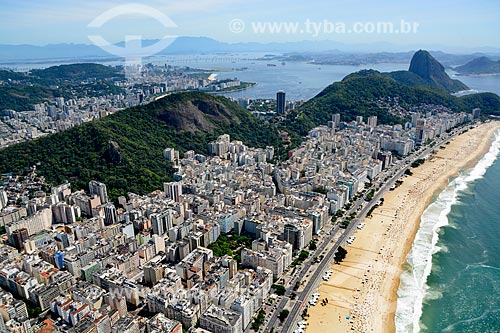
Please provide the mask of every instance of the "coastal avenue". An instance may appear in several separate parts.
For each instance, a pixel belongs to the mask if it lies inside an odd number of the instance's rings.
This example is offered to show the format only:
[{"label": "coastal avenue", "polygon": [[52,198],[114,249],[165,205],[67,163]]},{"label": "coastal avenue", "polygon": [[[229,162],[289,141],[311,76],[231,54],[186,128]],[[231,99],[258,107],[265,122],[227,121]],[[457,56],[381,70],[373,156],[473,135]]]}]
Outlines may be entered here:
[{"label": "coastal avenue", "polygon": [[[454,137],[460,132],[454,131],[449,135],[443,135],[436,143],[433,147],[429,147],[424,150],[416,157],[412,158],[411,155],[402,160],[400,165],[397,165],[391,169],[398,167],[399,171],[395,172],[391,178],[382,185],[373,198],[367,205],[363,206],[365,202],[363,198],[357,199],[345,215],[360,210],[356,220],[349,224],[345,230],[340,236],[332,247],[321,261],[308,281],[302,292],[297,292],[297,298],[285,322],[281,331],[285,333],[292,332],[296,327],[296,323],[312,291],[317,288],[321,277],[326,268],[330,266],[335,253],[339,246],[343,244],[357,226],[359,221],[364,218],[369,210],[379,201],[382,196],[403,174],[413,161],[426,156],[431,153],[434,147],[438,147],[445,142]],[[286,291],[285,295],[281,299],[275,310],[271,313],[271,317],[263,332],[271,332],[277,328],[278,315],[286,306],[293,291],[293,287],[296,281],[301,281],[309,270],[312,265],[312,259],[308,259],[304,264],[299,274],[295,275]],[[340,229],[337,225],[316,249],[315,254],[320,255],[334,239]],[[384,180],[380,180],[375,184],[380,184]],[[471,125],[464,128],[470,129]],[[388,171],[389,177],[392,173]]]}]

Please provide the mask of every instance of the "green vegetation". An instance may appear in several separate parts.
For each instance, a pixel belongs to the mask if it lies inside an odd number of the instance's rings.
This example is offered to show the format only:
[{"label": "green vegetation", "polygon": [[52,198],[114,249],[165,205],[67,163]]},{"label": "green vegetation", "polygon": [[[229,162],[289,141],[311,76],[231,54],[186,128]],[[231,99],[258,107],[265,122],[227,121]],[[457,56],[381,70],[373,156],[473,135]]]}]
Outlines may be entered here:
[{"label": "green vegetation", "polygon": [[55,97],[59,97],[63,94],[60,90],[56,90],[34,85],[18,85],[20,86],[6,87],[0,86],[0,110],[7,109],[12,109],[18,111],[22,111],[33,110],[33,105],[36,104],[51,100]]},{"label": "green vegetation", "polygon": [[122,78],[125,76],[122,72],[115,68],[98,64],[90,63],[81,63],[77,64],[73,64],[54,66],[44,69],[38,69],[30,71],[32,75],[43,79],[60,80],[69,80],[82,81],[92,79],[99,80],[115,78]]},{"label": "green vegetation", "polygon": [[366,200],[368,201],[372,200],[374,196],[376,191],[374,190],[376,189],[372,189],[366,196]]},{"label": "green vegetation", "polygon": [[280,295],[278,296],[283,296],[286,292],[286,288],[282,285],[273,284],[272,287],[274,290],[275,294]]},{"label": "green vegetation", "polygon": [[335,263],[338,264],[344,260],[347,254],[347,252],[343,247],[339,246],[337,252],[335,252],[334,259]]},{"label": "green vegetation", "polygon": [[117,94],[123,92],[122,88],[118,87],[111,83],[103,81],[97,81],[84,84],[78,83],[68,83],[64,84],[58,88],[49,88],[50,82],[46,82],[46,85],[34,84],[0,87],[0,110],[7,109],[12,109],[16,111],[26,111],[33,110],[35,104],[53,101],[54,97],[59,97],[72,98],[78,96],[96,97],[111,94]]},{"label": "green vegetation", "polygon": [[220,235],[217,241],[207,246],[213,251],[215,256],[222,257],[220,256],[228,255],[234,258],[236,256],[235,252],[243,247],[251,248],[252,239],[248,237],[240,235],[234,234],[229,234],[227,235]]},{"label": "green vegetation", "polygon": [[496,74],[500,73],[500,61],[494,61],[484,56],[482,57],[476,58],[465,64],[461,66],[456,67],[454,70],[462,74]]},{"label": "green vegetation", "polygon": [[418,167],[424,163],[425,161],[425,159],[419,159],[415,160],[413,163],[412,161],[411,167],[414,168]]},{"label": "green vegetation", "polygon": [[457,112],[461,111],[470,113],[473,108],[478,107],[486,114],[495,115],[500,115],[500,97],[492,93],[473,94],[460,97],[456,97],[441,89],[427,86],[417,75],[412,73],[404,76],[411,76],[419,82],[405,82],[398,77],[393,78],[387,73],[383,73],[373,70],[363,70],[346,76],[341,82],[336,82],[326,88],[315,97],[288,115],[285,127],[292,137],[293,144],[299,144],[301,136],[306,135],[311,128],[321,124],[326,124],[334,113],[340,113],[342,121],[352,121],[358,116],[367,117],[377,115],[379,123],[388,124],[404,123],[405,120],[394,116],[386,110],[379,107],[375,102],[379,99],[389,97],[399,97],[400,105],[407,108],[425,103],[445,106]]},{"label": "green vegetation", "polygon": [[373,212],[378,206],[379,205],[373,205],[367,213],[367,216],[370,217],[371,217]]},{"label": "green vegetation", "polygon": [[19,81],[25,80],[28,78],[25,74],[9,70],[0,70],[0,81],[16,80]]},{"label": "green vegetation", "polygon": [[305,250],[302,250],[299,254],[297,258],[291,263],[292,267],[297,266],[303,263],[309,256],[309,252]]},{"label": "green vegetation", "polygon": [[414,175],[413,174],[413,173],[409,168],[405,170],[404,174],[410,176]]},{"label": "green vegetation", "polygon": [[413,56],[410,63],[408,74],[413,74],[423,79],[427,86],[443,89],[449,92],[455,92],[469,89],[465,84],[458,80],[451,79],[446,72],[443,65],[436,60],[428,51],[422,50],[418,50]]},{"label": "green vegetation", "polygon": [[[360,115],[365,117],[377,115],[379,123],[392,124],[405,122],[377,105],[377,101],[382,98],[399,98],[401,107],[409,107],[424,103],[448,106],[453,110],[470,112],[474,107],[480,107],[483,114],[500,115],[500,97],[490,93],[454,97],[443,90],[419,85],[410,86],[399,82],[385,74],[369,69],[346,76],[341,82],[334,83],[299,108],[290,112],[286,120],[275,128],[255,118],[247,111],[222,97],[195,92],[173,94],[149,104],[121,111],[102,119],[87,123],[60,133],[9,147],[0,151],[0,172],[12,172],[22,175],[33,165],[37,165],[38,171],[53,185],[69,179],[75,189],[86,188],[89,180],[94,179],[107,183],[110,196],[114,201],[118,196],[132,192],[144,194],[162,187],[162,182],[170,181],[174,171],[169,163],[163,159],[162,152],[167,147],[174,147],[182,153],[188,150],[194,150],[199,153],[207,153],[207,143],[221,134],[226,133],[250,146],[260,147],[273,146],[282,154],[300,143],[309,130],[315,126],[326,124],[334,113],[340,113],[342,121],[349,121]],[[80,64],[73,66],[59,66],[49,69],[33,72],[33,76],[43,84],[61,76],[65,87],[78,87],[90,95],[120,89],[112,84],[112,79],[122,74],[114,68],[90,64]],[[55,90],[33,85],[34,86],[0,87],[0,109],[9,108],[20,110],[31,109],[33,104],[49,100],[67,90]],[[284,147],[278,135],[278,130],[286,130],[292,139],[292,145]],[[76,80],[88,80],[86,84],[77,84]],[[0,73],[6,77],[10,73]],[[93,78],[103,80],[93,82]]]},{"label": "green vegetation", "polygon": [[289,314],[289,310],[285,309],[281,311],[278,317],[282,323],[286,318],[287,318]]},{"label": "green vegetation", "polygon": [[310,129],[320,124],[325,124],[331,120],[331,115],[338,112],[341,116],[342,121],[347,121],[354,120],[358,115],[366,116],[378,115],[379,122],[393,124],[402,122],[402,119],[393,116],[386,112],[382,112],[375,104],[375,99],[382,95],[387,96],[386,90],[378,86],[381,83],[391,83],[398,84],[394,81],[382,76],[382,74],[367,76],[362,71],[345,77],[341,82],[336,82],[326,88],[314,98],[308,101],[298,109],[290,112],[287,123],[287,129],[292,135],[292,132],[300,136],[306,135]]},{"label": "green vegetation", "polygon": [[66,90],[79,92],[75,95],[82,96],[95,97],[107,95],[112,94],[118,94],[123,92],[123,89],[117,86],[112,83],[105,81],[99,81],[95,82],[92,82],[84,84],[76,84],[68,85],[63,88]]},{"label": "green vegetation", "polygon": [[85,63],[48,67],[50,68],[32,70],[30,74],[19,73],[11,71],[0,70],[0,81],[4,81],[11,80],[18,81],[22,84],[11,86],[0,86],[0,110],[7,109],[11,109],[19,111],[33,110],[33,105],[53,100],[54,97],[61,97],[70,98],[78,96],[81,97],[85,96],[92,97],[121,93],[123,89],[114,85],[112,81],[124,78],[124,74],[115,68],[97,64]]},{"label": "green vegetation", "polygon": [[266,313],[263,309],[260,309],[257,316],[254,320],[251,326],[251,327],[254,331],[258,331],[260,327],[263,323],[265,319]]},{"label": "green vegetation", "polygon": [[27,307],[28,314],[29,318],[37,318],[42,312],[41,308],[37,306],[33,306],[30,304],[28,304]]},{"label": "green vegetation", "polygon": [[383,205],[384,201],[384,198],[381,198],[380,201],[380,205],[378,204],[373,205],[367,213],[367,216],[371,216],[374,210],[378,207],[382,205]]},{"label": "green vegetation", "polygon": [[317,248],[317,243],[315,239],[313,239],[310,243],[308,249],[311,251],[315,251]]},{"label": "green vegetation", "polygon": [[0,173],[13,172],[23,176],[35,163],[40,174],[45,176],[48,182],[55,184],[68,180],[72,183],[74,188],[87,188],[88,181],[93,179],[107,183],[109,196],[114,200],[119,196],[132,192],[143,194],[162,188],[162,183],[170,180],[174,171],[169,162],[164,159],[163,150],[168,147],[174,147],[182,153],[191,149],[203,154],[207,152],[207,143],[223,133],[230,134],[233,139],[242,141],[250,146],[263,147],[271,145],[280,146],[280,140],[276,130],[260,121],[245,110],[225,98],[196,92],[188,93],[174,94],[147,105],[119,111],[112,115],[59,133],[31,141],[22,143],[0,150]]},{"label": "green vegetation", "polygon": [[[221,93],[230,92],[241,91],[247,89],[256,85],[256,83],[250,82],[241,82],[239,86],[230,87],[219,90],[212,93],[217,94]],[[230,81],[229,79],[228,81]]]}]

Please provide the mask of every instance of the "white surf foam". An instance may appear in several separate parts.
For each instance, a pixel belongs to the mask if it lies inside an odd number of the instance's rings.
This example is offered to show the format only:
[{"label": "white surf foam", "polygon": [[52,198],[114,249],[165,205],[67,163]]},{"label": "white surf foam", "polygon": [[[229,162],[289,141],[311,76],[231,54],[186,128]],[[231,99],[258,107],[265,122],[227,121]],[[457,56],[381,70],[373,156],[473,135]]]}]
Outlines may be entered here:
[{"label": "white surf foam", "polygon": [[442,296],[439,291],[430,291],[426,283],[432,269],[432,255],[442,250],[437,244],[439,239],[439,230],[443,227],[448,225],[448,216],[452,207],[456,203],[459,192],[466,190],[470,183],[482,177],[497,158],[500,148],[500,132],[498,132],[489,150],[472,170],[465,172],[454,180],[443,190],[435,201],[427,207],[422,216],[420,226],[410,251],[407,257],[407,261],[409,268],[402,273],[398,296],[397,306],[395,318],[396,333],[417,333],[421,331],[420,322],[424,300],[438,298]]}]

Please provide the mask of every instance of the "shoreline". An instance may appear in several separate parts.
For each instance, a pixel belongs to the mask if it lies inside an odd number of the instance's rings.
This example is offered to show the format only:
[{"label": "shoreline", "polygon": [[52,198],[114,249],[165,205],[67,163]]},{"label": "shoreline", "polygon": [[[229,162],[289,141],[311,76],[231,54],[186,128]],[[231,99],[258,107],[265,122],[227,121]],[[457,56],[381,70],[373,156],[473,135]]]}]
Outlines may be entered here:
[{"label": "shoreline", "polygon": [[355,233],[356,239],[352,245],[345,246],[348,252],[345,262],[331,267],[334,273],[328,281],[319,286],[320,300],[327,298],[329,303],[309,308],[309,314],[307,332],[395,332],[395,315],[401,274],[420,226],[421,215],[441,191],[448,185],[449,181],[465,169],[473,167],[489,150],[494,134],[500,127],[500,122],[491,122],[480,125],[455,138],[443,149],[436,147],[435,154],[422,165],[412,169],[413,175],[402,177],[403,184],[392,191],[386,191],[384,204],[373,212],[372,217],[365,219],[366,226]]},{"label": "shoreline", "polygon": [[500,73],[485,73],[477,74],[473,73],[467,74],[463,74],[457,73],[456,76],[471,77],[484,77],[499,76],[500,74]]},{"label": "shoreline", "polygon": [[244,91],[248,89],[252,88],[258,84],[254,82],[244,82],[250,84],[244,87],[239,87],[235,89],[231,90],[218,91],[214,92],[207,92],[214,95],[219,95],[229,93],[239,92]]}]

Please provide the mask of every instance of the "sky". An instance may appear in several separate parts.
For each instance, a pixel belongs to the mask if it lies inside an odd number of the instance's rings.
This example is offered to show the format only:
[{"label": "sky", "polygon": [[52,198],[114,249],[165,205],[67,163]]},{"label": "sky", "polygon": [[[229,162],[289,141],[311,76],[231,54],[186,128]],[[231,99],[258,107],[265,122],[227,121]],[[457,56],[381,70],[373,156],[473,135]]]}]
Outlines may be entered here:
[{"label": "sky", "polygon": [[[59,43],[80,43],[91,44],[88,35],[98,35],[112,43],[124,40],[127,35],[141,36],[146,39],[154,39],[166,36],[204,36],[227,42],[282,42],[308,40],[330,40],[348,44],[383,42],[399,45],[442,45],[468,47],[500,47],[500,1],[496,0],[420,0],[416,1],[398,0],[236,0],[160,0],[144,1],[88,0],[84,1],[66,0],[0,0],[0,44],[28,44],[41,45]],[[418,27],[409,33],[366,32],[372,27],[390,22],[399,32],[402,20]],[[91,22],[105,12],[116,14],[120,5],[125,7],[124,14],[109,18],[99,27],[88,27]],[[171,20],[167,27],[153,17],[150,13],[161,13]],[[141,4],[149,9],[141,14],[128,9],[138,8],[129,4]],[[281,27],[281,31],[258,30],[270,24]],[[356,22],[360,31],[351,32]],[[289,30],[282,28],[288,23]]]}]

